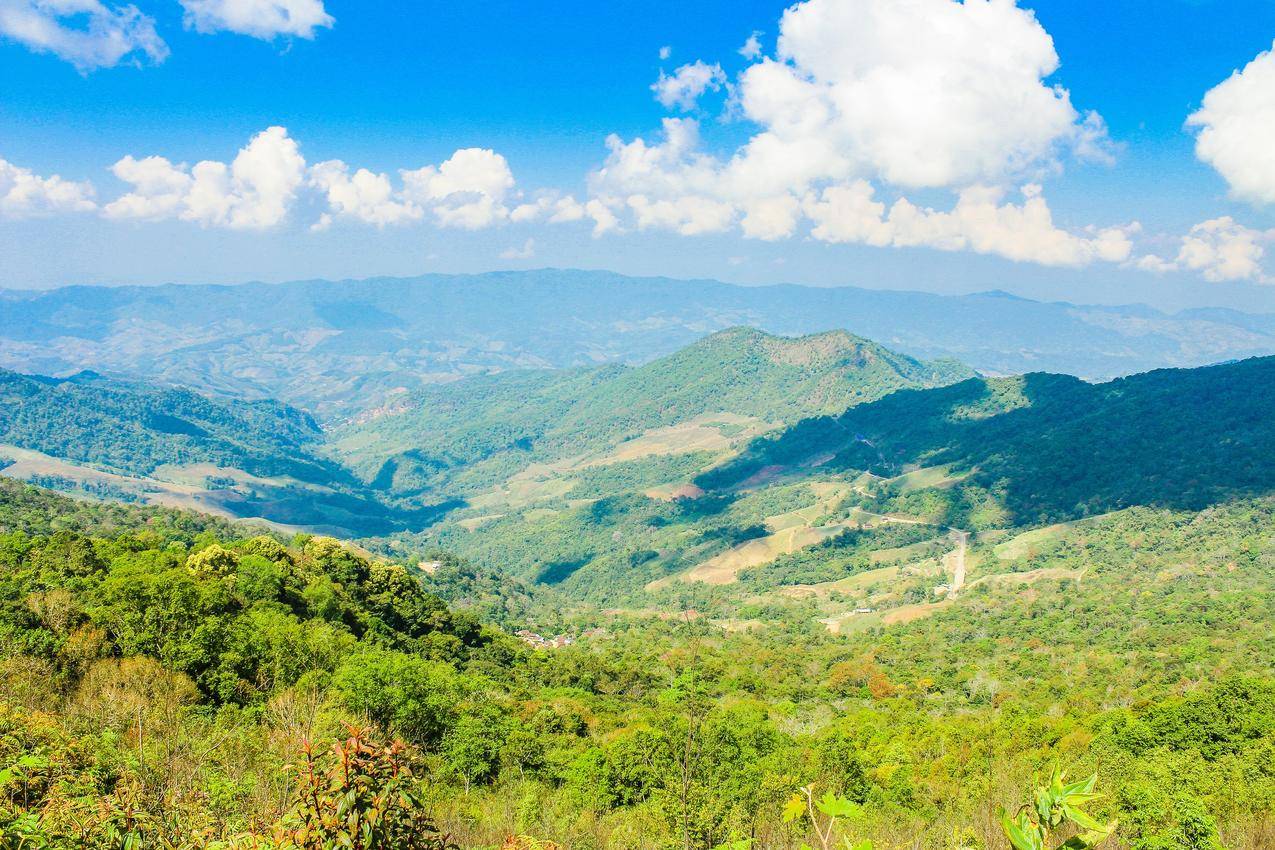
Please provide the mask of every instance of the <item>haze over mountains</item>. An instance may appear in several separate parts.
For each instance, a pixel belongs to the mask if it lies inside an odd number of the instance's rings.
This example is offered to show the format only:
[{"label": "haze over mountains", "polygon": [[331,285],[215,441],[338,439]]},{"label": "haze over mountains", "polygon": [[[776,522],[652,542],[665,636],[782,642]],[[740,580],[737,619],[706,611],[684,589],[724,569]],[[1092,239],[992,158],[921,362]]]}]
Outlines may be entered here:
[{"label": "haze over mountains", "polygon": [[951,357],[983,372],[999,374],[1041,370],[1101,379],[1167,366],[1192,366],[1275,352],[1275,317],[1215,309],[1166,314],[1146,307],[1092,307],[1036,302],[999,293],[952,297],[913,292],[791,286],[742,287],[711,281],[630,278],[606,272],[543,270],[466,276],[428,275],[417,278],[229,286],[73,287],[41,292],[0,292],[0,365],[20,372],[63,376],[87,369],[243,397],[275,398],[300,406],[324,421],[348,418],[381,405],[401,392],[476,373],[514,368],[567,367],[616,361],[638,364],[672,352],[713,331],[744,324],[787,336],[842,328],[910,356],[928,359]]}]

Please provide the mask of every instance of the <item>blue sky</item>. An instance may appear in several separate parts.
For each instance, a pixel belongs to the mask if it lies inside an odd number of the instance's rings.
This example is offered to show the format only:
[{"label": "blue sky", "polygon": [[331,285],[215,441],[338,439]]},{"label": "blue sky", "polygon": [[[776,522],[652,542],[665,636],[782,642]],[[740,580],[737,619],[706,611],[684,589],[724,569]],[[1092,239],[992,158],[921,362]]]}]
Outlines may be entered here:
[{"label": "blue sky", "polygon": [[[1271,0],[993,3],[944,0],[810,0],[787,15],[785,3],[691,2],[393,4],[308,0],[135,0],[136,9],[103,0],[63,0],[81,13],[58,19],[46,0],[0,1],[0,286],[343,277],[554,265],[759,283],[780,281],[964,291],[1001,288],[1038,298],[1275,309],[1275,213],[1275,62],[1260,59],[1275,38],[1275,4]],[[270,127],[284,128],[260,143],[261,160],[244,190],[232,184],[237,153]],[[784,146],[774,160],[732,170],[732,163],[759,135]],[[66,34],[89,24],[119,28],[129,53]],[[111,166],[154,156],[144,175],[170,189],[121,181]],[[1253,68],[1211,100],[1206,121],[1185,127],[1211,91],[1251,63]],[[917,80],[939,80],[936,105],[909,107]],[[754,175],[771,176],[799,159],[801,172],[762,191]],[[205,183],[190,176],[203,159],[226,165]],[[692,140],[671,146],[662,120]],[[1197,136],[1208,131],[1213,153],[1197,153]],[[360,168],[384,182],[350,182]],[[1058,70],[1037,74],[1051,49]],[[738,52],[754,32],[758,50]],[[848,42],[855,56],[833,55]]]}]

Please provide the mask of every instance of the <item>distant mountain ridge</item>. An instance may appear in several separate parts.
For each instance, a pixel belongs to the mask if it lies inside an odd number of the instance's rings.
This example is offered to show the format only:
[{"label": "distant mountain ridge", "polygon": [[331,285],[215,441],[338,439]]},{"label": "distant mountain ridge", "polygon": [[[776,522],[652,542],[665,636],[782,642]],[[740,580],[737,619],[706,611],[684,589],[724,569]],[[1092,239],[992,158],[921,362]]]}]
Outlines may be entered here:
[{"label": "distant mountain ridge", "polygon": [[61,376],[88,369],[249,398],[278,398],[311,411],[323,421],[342,420],[391,403],[400,393],[477,373],[518,368],[559,368],[611,362],[640,363],[669,354],[714,331],[742,325],[788,336],[841,328],[922,360],[952,357],[986,373],[1061,372],[1098,380],[1166,366],[1193,366],[1275,352],[1275,317],[1215,309],[1166,314],[1145,306],[1107,307],[1038,302],[994,292],[954,297],[915,292],[782,285],[746,287],[717,282],[628,277],[607,272],[549,270],[228,286],[72,287],[43,292],[0,292],[0,367]]},{"label": "distant mountain ridge", "polygon": [[469,496],[501,486],[539,464],[608,466],[645,456],[702,452],[713,458],[759,434],[815,415],[835,413],[902,388],[939,386],[970,377],[972,369],[951,361],[923,363],[842,331],[782,339],[747,327],[712,334],[676,353],[636,367],[617,363],[570,369],[510,370],[427,387],[397,395],[397,405],[335,429],[323,430],[308,413],[279,401],[215,396],[83,371],[65,379],[0,370],[0,456],[10,475],[80,495],[186,507],[357,536],[421,529]]}]

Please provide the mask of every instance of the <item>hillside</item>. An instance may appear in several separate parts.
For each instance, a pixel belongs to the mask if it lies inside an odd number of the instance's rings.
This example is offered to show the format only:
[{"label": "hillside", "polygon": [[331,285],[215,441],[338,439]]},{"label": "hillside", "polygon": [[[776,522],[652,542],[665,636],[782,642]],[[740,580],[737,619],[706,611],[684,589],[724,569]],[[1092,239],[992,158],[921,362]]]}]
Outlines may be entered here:
[{"label": "hillside", "polygon": [[1004,374],[1046,370],[1100,379],[1168,366],[1191,366],[1275,352],[1275,318],[1223,310],[1188,311],[1171,315],[1144,307],[1097,307],[1038,302],[994,293],[950,297],[916,292],[790,286],[739,287],[717,282],[624,277],[612,273],[545,269],[537,271],[232,286],[72,287],[44,292],[0,292],[0,368],[65,376],[86,368],[242,397],[277,398],[311,411],[323,421],[345,419],[389,403],[401,392],[490,370],[579,367],[607,362],[641,363],[673,352],[714,331],[744,324],[783,335],[803,335],[838,326],[919,359],[954,358],[984,372]]},{"label": "hillside", "polygon": [[365,493],[355,476],[319,453],[325,435],[307,413],[277,402],[211,398],[188,390],[159,387],[84,373],[63,380],[0,370],[0,468],[5,474],[84,496],[194,508],[229,517],[254,517],[285,526],[325,528],[353,535],[386,532],[413,522],[422,527],[424,514],[397,511]]},{"label": "hillside", "polygon": [[426,389],[400,398],[391,411],[336,429],[331,450],[380,489],[409,496],[445,492],[453,496],[494,485],[531,465],[572,459],[574,466],[602,467],[649,456],[725,450],[742,438],[777,426],[874,400],[903,387],[930,387],[969,377],[971,370],[952,362],[924,363],[840,331],[793,339],[774,337],[752,329],[736,328],[713,334],[676,353],[636,368],[616,365],[561,371],[506,372]]},{"label": "hillside", "polygon": [[[894,567],[913,570],[913,596],[893,596],[893,605],[925,601],[935,585],[959,585],[966,547],[957,533],[1012,534],[1137,506],[1193,510],[1275,492],[1275,429],[1270,394],[1254,391],[1275,381],[1275,357],[1191,370],[1163,370],[1096,385],[1058,374],[970,380],[944,387],[905,390],[759,438],[710,469],[696,473],[694,463],[656,470],[670,479],[665,489],[649,487],[654,458],[634,463],[624,476],[584,480],[561,475],[496,508],[482,502],[426,535],[432,542],[583,598],[614,605],[740,607],[759,589],[848,579],[858,573]],[[385,545],[420,546],[420,538],[407,536]]]},{"label": "hillside", "polygon": [[999,379],[974,379],[936,390],[900,393],[836,416],[809,420],[773,437],[760,439],[739,457],[697,479],[699,486],[714,490],[738,486],[765,468],[777,477],[813,458],[827,458],[820,468],[830,472],[891,477],[918,467],[943,467],[955,483],[948,485],[948,512],[941,518],[978,527],[985,523],[970,515],[977,501],[989,499],[1007,513],[1001,522],[1013,525],[1071,519],[1136,505],[1198,509],[1238,496],[1265,494],[1275,487],[1275,399],[1258,389],[1275,382],[1275,358],[1260,358],[1193,370],[1162,370],[1093,385],[1065,376],[1038,374]]}]

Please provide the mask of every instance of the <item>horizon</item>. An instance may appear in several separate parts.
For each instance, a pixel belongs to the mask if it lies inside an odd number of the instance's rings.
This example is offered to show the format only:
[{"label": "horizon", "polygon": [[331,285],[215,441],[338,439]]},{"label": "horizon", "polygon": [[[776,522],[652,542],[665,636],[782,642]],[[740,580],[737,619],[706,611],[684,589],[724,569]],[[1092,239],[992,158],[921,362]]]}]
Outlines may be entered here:
[{"label": "horizon", "polygon": [[[469,272],[425,272],[409,275],[375,275],[340,278],[305,278],[270,280],[252,279],[229,281],[159,281],[151,283],[113,282],[59,284],[46,287],[26,289],[0,285],[0,292],[37,297],[61,290],[76,289],[156,289],[168,287],[194,288],[199,287],[232,288],[254,286],[276,286],[334,284],[365,284],[377,281],[410,281],[428,278],[471,278],[556,272],[609,275],[633,282],[658,281],[677,283],[722,285],[746,289],[793,287],[808,289],[841,289],[895,294],[900,296],[920,295],[954,299],[984,297],[999,297],[1047,305],[1110,308],[1147,308],[1170,317],[1202,310],[1218,309],[1254,316],[1275,315],[1275,292],[1271,293],[1270,302],[1250,309],[1223,304],[1187,303],[1155,305],[1146,301],[1097,300],[1087,301],[1034,297],[999,288],[954,292],[939,292],[918,288],[880,288],[851,283],[821,284],[788,280],[754,283],[706,277],[681,277],[665,275],[631,275],[608,269],[544,266],[519,269],[493,269]],[[848,329],[837,327],[828,331]]]}]

